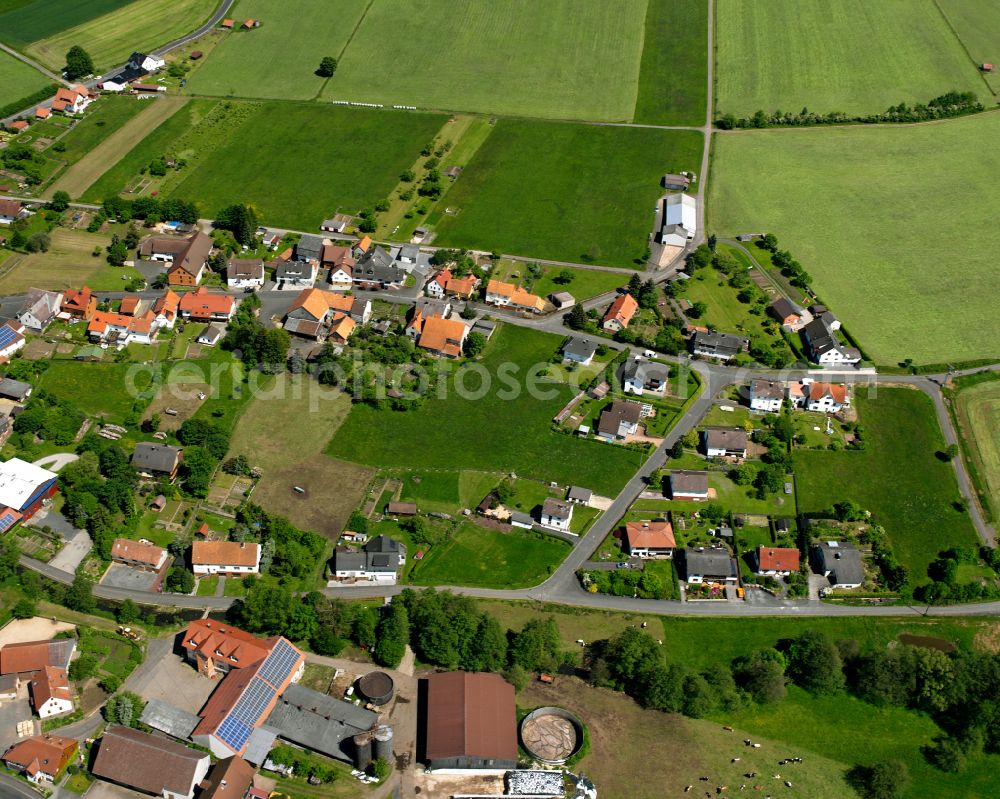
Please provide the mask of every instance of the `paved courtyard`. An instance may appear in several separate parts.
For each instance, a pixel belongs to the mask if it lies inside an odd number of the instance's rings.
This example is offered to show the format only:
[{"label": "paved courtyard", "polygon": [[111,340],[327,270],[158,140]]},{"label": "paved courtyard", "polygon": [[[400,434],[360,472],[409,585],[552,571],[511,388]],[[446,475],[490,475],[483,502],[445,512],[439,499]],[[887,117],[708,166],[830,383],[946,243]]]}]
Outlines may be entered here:
[{"label": "paved courtyard", "polygon": [[155,583],[157,576],[156,572],[146,571],[118,563],[112,563],[102,579],[101,584],[112,587],[143,591],[150,591]]},{"label": "paved courtyard", "polygon": [[66,622],[55,621],[51,619],[37,616],[29,619],[12,620],[0,629],[0,646],[15,643],[24,643],[51,639],[61,632],[74,629],[74,625]]},{"label": "paved courtyard", "polygon": [[212,680],[200,674],[173,651],[174,638],[150,640],[146,660],[128,680],[126,687],[146,700],[156,698],[195,715],[204,704],[210,694],[219,684],[219,680]]},{"label": "paved courtyard", "polygon": [[49,563],[53,567],[74,574],[79,565],[86,557],[93,545],[89,534],[83,530],[73,530],[70,534],[62,533],[64,540],[64,547],[53,556]]},{"label": "paved courtyard", "polygon": [[[101,780],[96,780],[91,786],[85,795],[89,799],[148,799],[147,795],[132,790],[124,787],[105,782]],[[65,791],[63,795],[69,795]]]},{"label": "paved courtyard", "polygon": [[25,680],[19,686],[17,700],[0,702],[0,750],[4,751],[18,740],[17,723],[33,718],[28,697],[28,684]]}]

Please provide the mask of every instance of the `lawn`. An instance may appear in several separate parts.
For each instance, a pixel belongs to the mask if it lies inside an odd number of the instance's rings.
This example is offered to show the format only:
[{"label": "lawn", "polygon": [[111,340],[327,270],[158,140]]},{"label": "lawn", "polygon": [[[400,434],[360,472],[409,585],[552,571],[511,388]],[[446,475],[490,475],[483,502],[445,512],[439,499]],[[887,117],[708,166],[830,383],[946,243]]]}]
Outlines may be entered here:
[{"label": "lawn", "polygon": [[259,0],[243,0],[238,7],[238,19],[253,18],[262,20],[261,27],[250,31],[238,30],[226,33],[220,43],[189,78],[187,91],[201,95],[311,100],[316,98],[327,80],[314,74],[323,56],[339,57],[368,5],[368,0]]},{"label": "lawn", "polygon": [[196,596],[207,597],[215,596],[218,586],[219,576],[208,576],[199,578],[196,592]]},{"label": "lawn", "polygon": [[436,244],[462,246],[557,260],[633,267],[636,258],[642,262],[654,221],[656,200],[662,195],[658,184],[664,172],[699,169],[703,139],[699,132],[592,126],[522,120],[501,120],[447,195],[448,209],[437,222]]},{"label": "lawn", "polygon": [[135,0],[123,6],[99,0],[99,3],[82,3],[83,6],[100,5],[109,6],[108,13],[98,17],[88,14],[81,23],[67,29],[63,28],[41,41],[36,41],[27,48],[27,53],[54,70],[64,65],[65,53],[74,45],[82,45],[91,56],[96,69],[100,71],[123,64],[130,54],[136,51],[147,53],[173,40],[191,32],[208,19],[217,6],[217,0],[172,0],[168,4],[158,0]]},{"label": "lawn", "polygon": [[[957,35],[975,64],[1000,62],[1000,6],[993,0],[936,0],[936,4]],[[994,72],[983,76],[995,94],[1000,88],[1000,73]]]},{"label": "lawn", "polygon": [[[439,512],[454,514],[466,508],[473,508],[502,480],[502,475],[496,472],[468,471],[428,471],[424,472],[410,472],[404,475],[400,500],[415,502],[422,512]],[[384,505],[381,501],[375,506],[379,512]]]},{"label": "lawn", "polygon": [[805,513],[826,513],[838,500],[853,500],[873,513],[874,520],[885,527],[897,556],[909,572],[913,585],[926,581],[927,566],[940,551],[956,545],[976,545],[978,538],[967,514],[957,511],[952,505],[960,496],[951,464],[936,457],[945,447],[930,398],[918,390],[880,386],[876,397],[855,396],[855,404],[866,432],[867,448],[859,452],[797,451],[794,458],[799,511]]},{"label": "lawn", "polygon": [[[253,495],[254,501],[271,512],[286,516],[294,525],[333,537],[339,535],[348,516],[359,505],[374,471],[356,465],[338,462],[322,454],[322,448],[342,423],[351,408],[347,395],[322,390],[318,383],[308,378],[283,375],[265,384],[262,391],[247,406],[234,429],[229,456],[243,454],[262,471],[262,477]],[[305,494],[294,493],[293,486],[305,488]],[[291,423],[275,422],[279,418],[295,421]]]},{"label": "lawn", "polygon": [[120,424],[123,418],[131,412],[136,399],[131,396],[131,386],[135,385],[140,391],[149,388],[150,380],[148,371],[142,370],[133,378],[128,377],[131,369],[130,364],[106,363],[92,363],[76,361],[58,360],[51,363],[40,378],[39,387],[61,399],[68,400],[88,416],[103,417],[108,421]]},{"label": "lawn", "polygon": [[[52,82],[49,79],[34,69],[5,52],[0,52],[0,106],[8,104],[33,94]],[[0,17],[0,25],[4,18]]]},{"label": "lawn", "polygon": [[543,384],[540,390],[549,398],[534,398],[524,382],[533,366],[544,367],[563,340],[559,336],[505,325],[495,333],[481,362],[488,376],[489,388],[481,397],[468,394],[483,386],[473,369],[465,380],[467,399],[455,389],[455,378],[447,381],[447,398],[429,398],[420,408],[406,412],[379,410],[367,405],[355,405],[326,450],[334,457],[382,468],[469,470],[513,472],[525,477],[587,487],[602,495],[615,496],[643,459],[642,453],[554,432],[551,420],[573,395],[568,386]]},{"label": "lawn", "polygon": [[[926,363],[1000,356],[1000,319],[995,312],[995,253],[1000,250],[1000,229],[994,223],[1000,204],[993,189],[1000,177],[1000,153],[981,144],[1000,136],[1000,114],[992,113],[933,125],[826,130],[745,132],[718,135],[709,203],[711,229],[725,235],[764,228],[773,233],[814,278],[813,287],[877,363],[897,363],[907,358]],[[950,179],[935,189],[935,203],[928,202],[925,169],[931,163]],[[938,207],[949,207],[949,235],[942,237],[924,235],[940,222]],[[955,324],[956,319],[976,320],[975,324]]]},{"label": "lawn", "polygon": [[61,189],[74,197],[82,195],[103,175],[123,158],[133,143],[138,142],[157,129],[182,107],[184,100],[176,97],[162,97],[153,102],[137,100],[133,98],[108,96],[94,106],[92,111],[64,139],[67,148],[64,154],[73,165],[50,187],[50,193]]},{"label": "lawn", "polygon": [[634,115],[634,122],[650,124],[701,126],[705,123],[707,83],[707,2],[703,0],[672,0],[668,2],[649,1],[646,11],[644,43],[641,64],[639,86]]},{"label": "lawn", "polygon": [[833,4],[820,0],[718,0],[715,6],[716,42],[716,117],[728,113],[746,117],[758,111],[797,111],[804,106],[815,112],[875,113],[900,103],[922,103],[951,90],[972,91],[984,96],[986,87],[932,0],[842,0]]},{"label": "lawn", "polygon": [[[491,277],[503,281],[515,283],[540,296],[545,297],[552,293],[568,292],[578,301],[583,301],[596,296],[611,292],[627,283],[628,275],[599,269],[587,269],[538,265],[541,272],[537,278],[531,278],[525,263],[505,260],[491,270]],[[563,282],[565,277],[569,277],[569,282]]]},{"label": "lawn", "polygon": [[487,3],[469,3],[464,0],[376,0],[370,7],[342,57],[336,74],[323,90],[323,99],[407,105],[425,108],[596,121],[631,121],[637,94],[646,0],[620,0],[610,3],[551,0],[539,4],[524,0],[497,0]]},{"label": "lawn", "polygon": [[90,0],[83,2],[76,0],[1,0],[0,5],[0,40],[18,47],[56,34],[129,4],[133,0]]},{"label": "lawn", "polygon": [[[110,240],[107,236],[58,228],[51,233],[51,247],[48,252],[31,254],[22,258],[18,264],[0,277],[0,294],[21,294],[34,287],[43,289],[61,290],[86,284],[94,290],[122,290],[127,281],[140,275],[135,269],[114,267],[107,264],[103,251]],[[97,258],[92,254],[97,247],[102,251]]]},{"label": "lawn", "polygon": [[[709,476],[710,490],[714,489],[716,493],[715,499],[727,510],[737,513],[792,516],[795,512],[795,495],[776,494],[764,499],[757,498],[755,490],[751,487],[735,485],[724,473],[712,472]],[[683,503],[684,509],[691,509],[691,503]]]},{"label": "lawn", "polygon": [[565,541],[539,533],[517,530],[504,533],[465,522],[455,530],[447,540],[431,547],[426,556],[410,570],[410,582],[419,585],[440,586],[444,585],[489,587],[503,589],[529,587],[543,582],[566,556],[572,548]]},{"label": "lawn", "polygon": [[971,385],[963,386],[963,380],[958,382],[960,389],[954,399],[953,405],[967,460],[981,501],[990,519],[1000,518],[1000,382],[994,374],[990,380],[968,380]]},{"label": "lawn", "polygon": [[221,124],[201,137],[203,150],[197,163],[181,174],[186,176],[168,192],[173,196],[199,201],[208,215],[232,202],[253,202],[263,223],[310,230],[338,210],[356,212],[387,196],[397,183],[399,174],[411,165],[419,150],[434,137],[446,119],[440,115],[342,108],[322,105],[270,102],[259,104],[235,126]]}]

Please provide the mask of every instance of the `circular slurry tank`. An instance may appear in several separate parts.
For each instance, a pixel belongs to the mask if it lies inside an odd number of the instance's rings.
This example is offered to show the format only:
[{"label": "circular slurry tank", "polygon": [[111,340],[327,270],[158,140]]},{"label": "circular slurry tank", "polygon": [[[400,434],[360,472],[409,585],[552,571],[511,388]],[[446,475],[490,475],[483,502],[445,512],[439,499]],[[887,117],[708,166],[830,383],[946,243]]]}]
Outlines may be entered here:
[{"label": "circular slurry tank", "polygon": [[520,727],[521,742],[525,750],[533,757],[546,764],[558,765],[563,763],[579,751],[584,739],[583,723],[573,714],[563,708],[553,707],[541,707],[528,714],[522,721]]},{"label": "circular slurry tank", "polygon": [[394,689],[394,681],[389,674],[379,671],[373,671],[361,677],[358,683],[358,688],[365,698],[376,705],[383,705],[392,700]]}]

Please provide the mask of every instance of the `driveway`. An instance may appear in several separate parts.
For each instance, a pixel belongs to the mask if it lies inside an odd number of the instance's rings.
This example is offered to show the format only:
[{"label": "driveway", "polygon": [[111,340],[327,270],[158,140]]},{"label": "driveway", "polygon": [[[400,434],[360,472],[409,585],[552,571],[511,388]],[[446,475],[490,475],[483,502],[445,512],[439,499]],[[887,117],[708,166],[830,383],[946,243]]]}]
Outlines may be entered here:
[{"label": "driveway", "polygon": [[156,581],[158,575],[154,572],[146,571],[118,563],[112,563],[100,582],[107,586],[138,591],[151,591]]},{"label": "driveway", "polygon": [[79,565],[86,557],[92,548],[93,544],[89,534],[83,530],[74,530],[71,537],[64,534],[64,547],[48,562],[52,567],[74,574]]},{"label": "driveway", "polygon": [[211,693],[219,684],[218,680],[212,680],[200,674],[179,655],[174,652],[175,635],[167,638],[155,639],[149,642],[145,661],[126,681],[127,689],[136,693],[146,700],[155,698],[193,714],[199,711]]},{"label": "driveway", "polygon": [[[148,799],[148,796],[124,787],[99,780],[99,779],[94,782],[86,793],[87,799]],[[68,796],[68,791],[63,793]]]},{"label": "driveway", "polygon": [[41,467],[57,472],[64,466],[74,461],[78,460],[79,456],[74,453],[57,453],[35,461],[33,465]]},{"label": "driveway", "polygon": [[0,748],[5,751],[11,745],[19,740],[17,732],[17,723],[33,718],[28,696],[28,681],[22,681],[19,686],[17,700],[0,702]]}]

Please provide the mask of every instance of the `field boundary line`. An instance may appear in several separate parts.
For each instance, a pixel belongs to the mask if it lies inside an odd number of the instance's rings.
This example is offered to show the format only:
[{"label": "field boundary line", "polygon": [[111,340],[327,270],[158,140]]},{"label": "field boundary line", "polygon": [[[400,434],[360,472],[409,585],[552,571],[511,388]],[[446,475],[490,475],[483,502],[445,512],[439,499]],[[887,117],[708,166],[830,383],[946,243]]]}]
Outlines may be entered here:
[{"label": "field boundary line", "polygon": [[[369,0],[368,3],[351,33],[343,46],[337,56],[338,68],[343,57],[367,16],[376,0]],[[324,80],[317,93],[311,100],[315,102],[319,101],[328,84],[335,75],[332,75]]]},{"label": "field boundary line", "polygon": [[[947,15],[941,6],[938,0],[932,0],[934,5],[948,28],[959,44],[963,51],[969,59],[975,67],[977,63],[969,51],[964,41],[950,21]],[[995,97],[997,94],[990,85],[983,72],[979,69],[979,76],[989,92]]]}]

